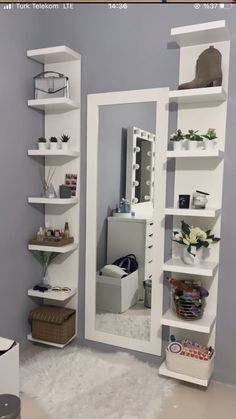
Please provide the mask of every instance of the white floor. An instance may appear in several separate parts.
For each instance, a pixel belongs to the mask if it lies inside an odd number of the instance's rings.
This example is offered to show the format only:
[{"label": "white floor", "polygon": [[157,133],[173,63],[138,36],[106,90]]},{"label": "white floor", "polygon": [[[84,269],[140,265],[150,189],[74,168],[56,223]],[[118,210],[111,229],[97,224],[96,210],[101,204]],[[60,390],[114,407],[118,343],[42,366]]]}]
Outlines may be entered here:
[{"label": "white floor", "polygon": [[[221,384],[220,383],[212,382],[207,390],[183,384],[177,385],[174,395],[167,401],[162,412],[157,419],[225,419],[235,419],[236,415],[236,387],[232,387]],[[37,404],[36,400],[31,399],[24,395],[21,399],[22,401],[22,419],[50,419]]]}]

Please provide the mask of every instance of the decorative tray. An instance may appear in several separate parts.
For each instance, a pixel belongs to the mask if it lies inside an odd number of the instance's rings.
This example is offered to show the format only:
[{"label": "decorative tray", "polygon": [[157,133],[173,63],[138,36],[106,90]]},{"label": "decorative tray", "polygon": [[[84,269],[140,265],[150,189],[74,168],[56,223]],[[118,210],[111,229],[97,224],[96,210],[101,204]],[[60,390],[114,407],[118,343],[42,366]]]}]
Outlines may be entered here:
[{"label": "decorative tray", "polygon": [[33,245],[44,246],[48,246],[59,247],[70,244],[74,242],[74,238],[72,237],[68,237],[70,238],[64,238],[58,241],[54,240],[45,240],[41,241],[36,239],[33,239],[28,242],[28,244]]}]

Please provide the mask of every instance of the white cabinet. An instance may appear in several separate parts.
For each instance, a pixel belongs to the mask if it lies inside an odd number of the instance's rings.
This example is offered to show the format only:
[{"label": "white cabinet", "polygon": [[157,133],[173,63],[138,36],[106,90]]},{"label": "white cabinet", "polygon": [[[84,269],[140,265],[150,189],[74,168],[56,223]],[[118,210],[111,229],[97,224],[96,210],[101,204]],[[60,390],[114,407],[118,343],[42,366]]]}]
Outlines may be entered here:
[{"label": "white cabinet", "polygon": [[107,252],[107,263],[110,264],[120,257],[130,254],[134,254],[137,259],[139,267],[138,266],[139,299],[144,299],[144,294],[143,281],[147,279],[152,279],[153,275],[154,228],[154,224],[153,220],[113,217],[108,217],[108,229]]}]

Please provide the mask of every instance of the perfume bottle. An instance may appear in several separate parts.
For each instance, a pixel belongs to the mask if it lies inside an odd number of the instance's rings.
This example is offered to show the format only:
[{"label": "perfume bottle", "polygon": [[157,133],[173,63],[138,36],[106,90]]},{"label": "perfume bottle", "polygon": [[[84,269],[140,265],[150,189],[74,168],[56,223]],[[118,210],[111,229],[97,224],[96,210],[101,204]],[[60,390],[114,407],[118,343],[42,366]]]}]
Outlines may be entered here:
[{"label": "perfume bottle", "polygon": [[64,233],[64,238],[69,238],[70,236],[69,223],[67,222],[65,222]]},{"label": "perfume bottle", "polygon": [[44,239],[44,231],[42,227],[41,226],[37,232],[36,239],[39,241],[43,241]]}]

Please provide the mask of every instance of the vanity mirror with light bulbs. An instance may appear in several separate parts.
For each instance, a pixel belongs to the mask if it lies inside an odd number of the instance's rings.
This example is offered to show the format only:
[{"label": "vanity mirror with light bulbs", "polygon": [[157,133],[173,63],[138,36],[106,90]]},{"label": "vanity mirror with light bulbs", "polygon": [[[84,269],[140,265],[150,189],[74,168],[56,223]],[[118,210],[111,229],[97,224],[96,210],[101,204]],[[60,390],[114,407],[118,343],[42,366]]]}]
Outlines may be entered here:
[{"label": "vanity mirror with light bulbs", "polygon": [[[163,285],[164,237],[164,214],[166,187],[166,173],[165,162],[167,146],[168,112],[168,88],[103,93],[88,95],[87,122],[87,201],[86,224],[86,279],[85,302],[85,338],[91,340],[156,355],[161,355],[161,325]],[[138,268],[133,271],[120,273],[121,268],[114,264],[116,260],[131,254],[136,258]],[[122,197],[130,203],[130,212],[123,214],[115,211]]]}]

